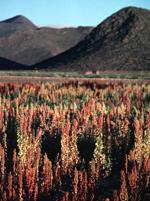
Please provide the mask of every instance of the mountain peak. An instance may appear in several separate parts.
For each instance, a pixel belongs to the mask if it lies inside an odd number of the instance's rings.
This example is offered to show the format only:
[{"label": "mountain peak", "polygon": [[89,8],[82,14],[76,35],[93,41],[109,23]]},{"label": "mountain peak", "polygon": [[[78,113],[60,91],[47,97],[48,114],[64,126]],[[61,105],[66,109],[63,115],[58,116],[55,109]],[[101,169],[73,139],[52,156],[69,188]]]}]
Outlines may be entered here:
[{"label": "mountain peak", "polygon": [[117,10],[117,14],[118,12],[122,12],[123,11],[128,13],[131,12],[136,13],[140,13],[150,11],[148,9],[137,7],[131,6],[127,6],[129,7],[125,7],[118,11]]},{"label": "mountain peak", "polygon": [[27,20],[27,18],[25,16],[21,15],[16,15],[16,16],[9,18],[3,21],[3,22],[8,23],[13,23],[17,22],[21,20],[22,21]]},{"label": "mountain peak", "polygon": [[121,9],[112,15],[111,17],[116,16],[114,17],[119,17],[124,19],[130,17],[138,19],[145,18],[146,21],[147,17],[149,18],[150,17],[146,15],[149,15],[150,10],[142,8],[137,7],[133,7],[129,6],[131,7],[126,7]]},{"label": "mountain peak", "polygon": [[22,15],[17,15],[15,16],[3,21],[0,22],[2,23],[6,23],[16,25],[23,25],[27,27],[25,28],[35,28],[36,27],[29,19]]},{"label": "mountain peak", "polygon": [[39,63],[36,67],[41,67],[45,68],[52,67],[59,67],[59,69],[65,69],[70,67],[75,70],[76,68],[81,69],[89,69],[87,70],[95,69],[102,70],[106,69],[135,70],[150,69],[150,60],[149,62],[150,54],[150,11],[145,9],[133,7],[126,7],[116,12],[106,19],[95,28],[81,41],[74,47],[67,51],[48,60]]},{"label": "mountain peak", "polygon": [[[118,44],[122,44],[126,41],[130,41],[131,38],[137,39],[137,43],[138,43],[138,39],[140,39],[142,44],[142,42],[143,38],[141,32],[143,32],[143,28],[144,30],[148,29],[149,30],[150,15],[150,11],[145,9],[134,7],[125,7],[107,18],[101,23],[85,38],[86,42],[91,50],[104,47],[108,46],[109,47],[110,47],[112,43],[114,46],[118,46]],[[144,32],[145,38],[146,36],[145,40],[148,40],[149,36],[150,35]],[[87,46],[84,46],[86,50],[84,51],[87,51]]]}]

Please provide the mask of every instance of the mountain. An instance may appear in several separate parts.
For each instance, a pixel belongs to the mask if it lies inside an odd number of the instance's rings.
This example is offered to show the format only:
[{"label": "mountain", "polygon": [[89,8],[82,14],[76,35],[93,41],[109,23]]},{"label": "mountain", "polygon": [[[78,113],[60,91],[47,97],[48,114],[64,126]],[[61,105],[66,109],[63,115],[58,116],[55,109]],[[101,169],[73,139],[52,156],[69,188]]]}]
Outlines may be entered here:
[{"label": "mountain", "polygon": [[0,22],[0,56],[23,64],[30,65],[34,64],[43,60],[47,59],[65,51],[75,45],[87,35],[94,27],[86,27],[68,28],[64,28],[60,29],[45,27],[37,27],[29,20],[25,17],[20,15]]},{"label": "mountain", "polygon": [[140,8],[132,7],[128,7],[118,11],[109,17],[101,23],[95,28],[81,41],[75,46],[69,50],[61,54],[34,65],[37,68],[41,68],[67,71],[96,70],[109,70],[107,69],[116,70],[150,70],[150,10]]},{"label": "mountain", "polygon": [[33,28],[37,27],[28,19],[24,16],[20,15],[15,16],[13,17],[2,21],[1,23],[4,23],[16,25],[22,25],[18,28],[22,28],[24,26],[25,29],[30,28],[28,29]]},{"label": "mountain", "polygon": [[20,64],[10,60],[0,57],[0,70],[17,70],[28,69],[28,67],[24,65]]},{"label": "mountain", "polygon": [[16,16],[0,22],[0,38],[7,37],[19,31],[26,31],[32,29],[36,29],[36,26],[29,20],[25,17],[21,15],[18,15]]}]

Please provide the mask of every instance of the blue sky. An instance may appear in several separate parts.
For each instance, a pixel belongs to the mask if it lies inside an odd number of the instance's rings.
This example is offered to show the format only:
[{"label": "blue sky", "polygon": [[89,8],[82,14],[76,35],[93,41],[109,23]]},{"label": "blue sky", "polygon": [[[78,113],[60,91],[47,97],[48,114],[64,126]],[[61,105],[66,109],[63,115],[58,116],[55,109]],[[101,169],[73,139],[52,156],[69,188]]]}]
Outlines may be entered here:
[{"label": "blue sky", "polygon": [[32,21],[37,25],[42,26],[67,26],[90,25],[94,25],[94,26],[98,24],[107,17],[118,10],[124,7],[129,6],[135,6],[150,9],[150,0],[0,0],[0,21],[19,14],[24,15]]}]

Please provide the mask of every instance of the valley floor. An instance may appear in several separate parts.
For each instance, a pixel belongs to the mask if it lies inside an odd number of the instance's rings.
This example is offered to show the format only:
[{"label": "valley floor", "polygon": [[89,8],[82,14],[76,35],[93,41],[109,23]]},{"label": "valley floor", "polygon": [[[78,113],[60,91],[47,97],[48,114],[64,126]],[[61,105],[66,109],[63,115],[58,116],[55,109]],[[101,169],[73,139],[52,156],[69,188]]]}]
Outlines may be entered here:
[{"label": "valley floor", "polygon": [[138,81],[142,80],[149,81],[150,79],[150,71],[133,71],[129,72],[125,71],[99,71],[99,73],[97,74],[92,73],[88,72],[83,74],[84,73],[70,72],[59,72],[41,71],[0,71],[0,81],[3,82],[15,82],[17,81],[22,83],[23,82],[36,82],[34,83],[43,82],[62,82],[68,80],[73,80],[88,81],[90,77],[90,81],[106,82],[114,81],[112,82],[118,82],[122,80],[126,81],[131,80],[135,81],[138,80]]}]

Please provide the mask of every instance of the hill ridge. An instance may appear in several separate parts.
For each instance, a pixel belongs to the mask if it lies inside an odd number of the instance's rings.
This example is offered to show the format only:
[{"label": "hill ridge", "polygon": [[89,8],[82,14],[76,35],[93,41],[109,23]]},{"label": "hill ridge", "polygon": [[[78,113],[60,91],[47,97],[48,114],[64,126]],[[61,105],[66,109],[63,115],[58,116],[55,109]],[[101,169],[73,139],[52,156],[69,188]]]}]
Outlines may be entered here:
[{"label": "hill ridge", "polygon": [[133,7],[127,7],[118,11],[107,18],[95,28],[81,41],[75,46],[69,50],[65,52],[50,59],[48,59],[35,65],[38,68],[51,68],[55,67],[61,70],[69,69],[69,64],[71,67],[71,69],[76,70],[83,68],[86,70],[96,69],[100,70],[109,69],[116,69],[120,68],[122,71],[122,68],[127,70],[130,69],[145,69],[150,70],[150,27],[150,11],[146,9],[139,8]]},{"label": "hill ridge", "polygon": [[22,15],[19,15],[0,22],[0,56],[26,65],[32,65],[43,60],[56,55],[72,47],[76,44],[82,39],[91,31],[93,27],[88,27],[68,28],[56,29],[58,28],[40,27],[36,27],[32,22]]}]

